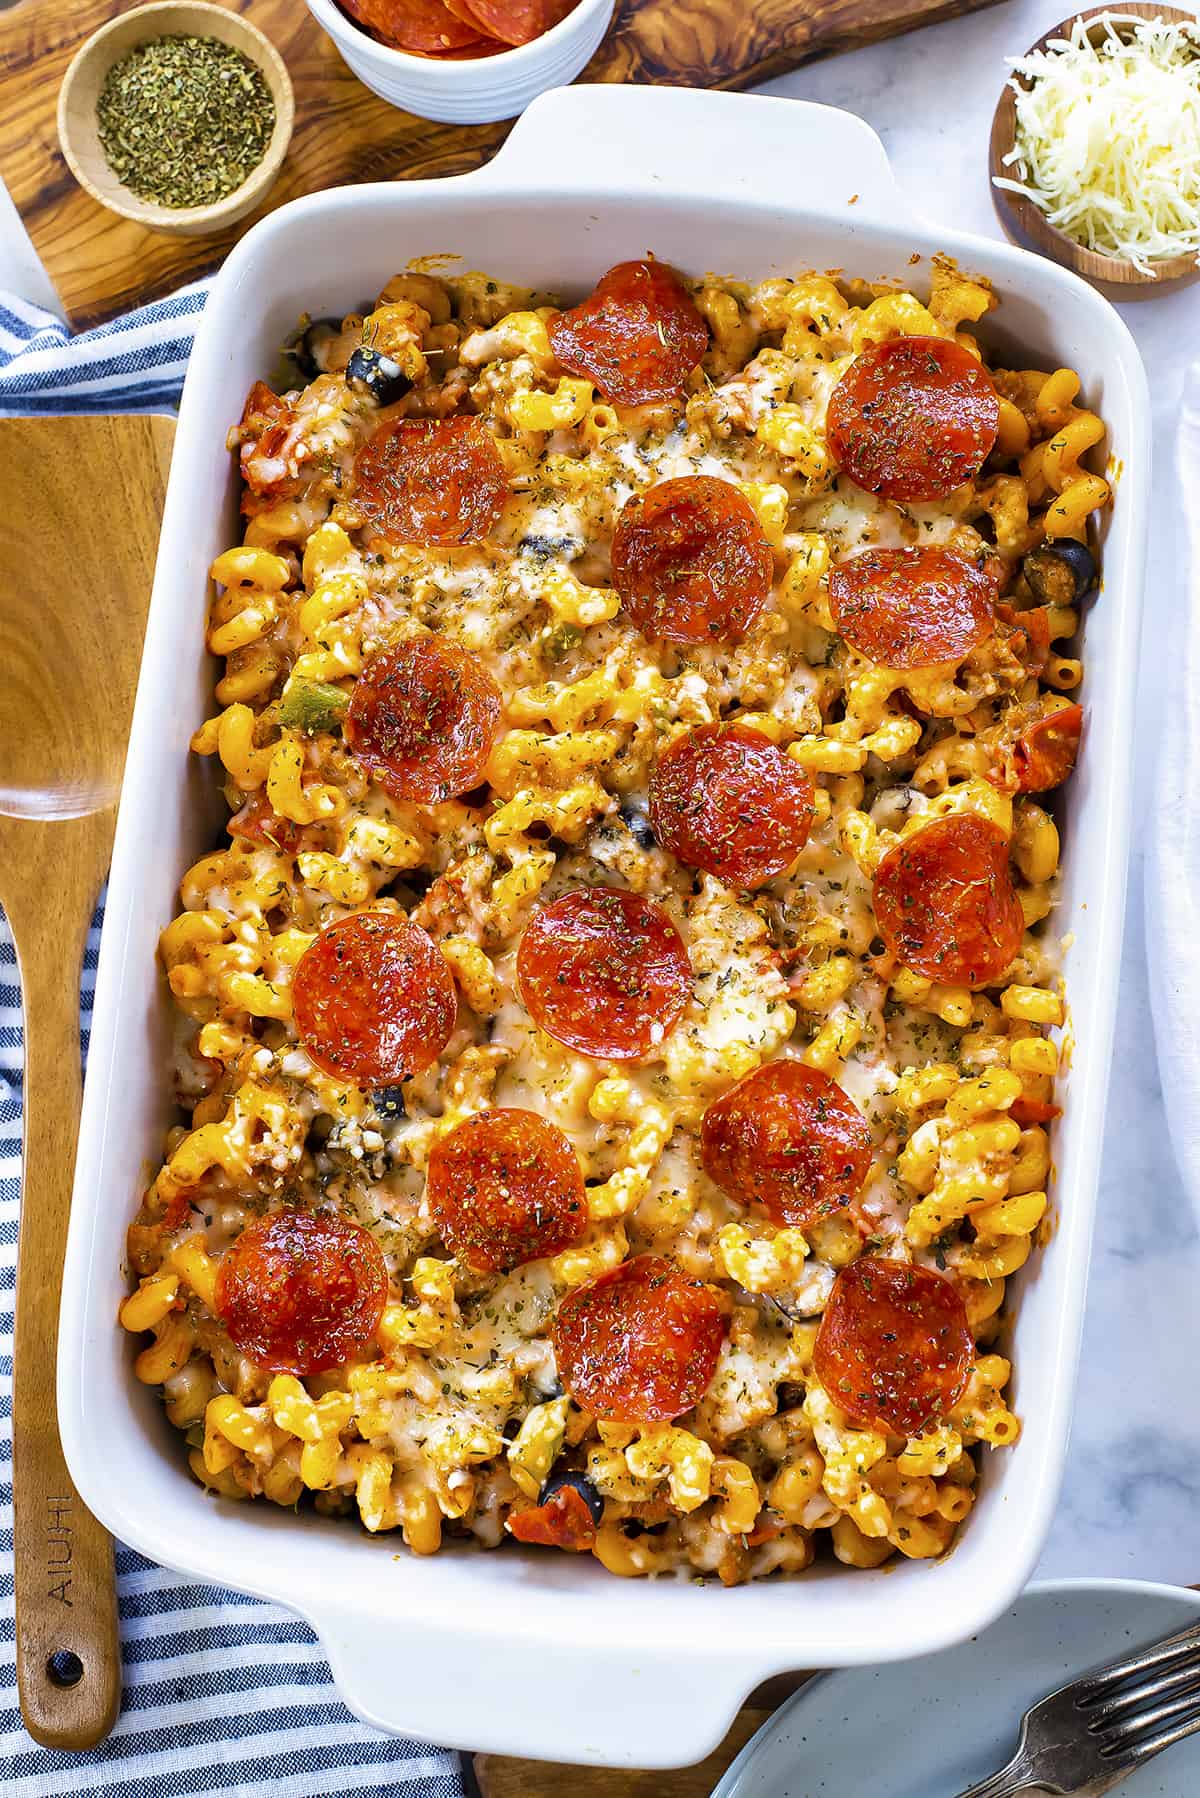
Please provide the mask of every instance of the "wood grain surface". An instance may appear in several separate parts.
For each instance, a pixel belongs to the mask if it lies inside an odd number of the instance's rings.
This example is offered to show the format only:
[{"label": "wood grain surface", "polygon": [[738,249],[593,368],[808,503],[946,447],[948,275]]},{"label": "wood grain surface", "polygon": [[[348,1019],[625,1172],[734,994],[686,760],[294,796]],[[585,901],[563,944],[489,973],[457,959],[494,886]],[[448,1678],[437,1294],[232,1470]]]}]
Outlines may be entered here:
[{"label": "wood grain surface", "polygon": [[744,1744],[772,1713],[771,1709],[743,1708],[718,1750],[695,1766],[674,1770],[636,1771],[529,1761],[490,1755],[477,1755],[474,1759],[474,1774],[481,1798],[707,1798]]},{"label": "wood grain surface", "polygon": [[708,1758],[694,1766],[670,1771],[583,1767],[477,1753],[468,1764],[481,1798],[706,1798],[749,1737],[812,1676],[811,1672],[799,1672],[772,1677],[752,1692],[719,1747]]},{"label": "wood grain surface", "polygon": [[[79,987],[85,936],[109,857],[174,427],[170,419],[131,417],[0,421],[0,779],[0,897],[17,945],[25,1023],[23,1183],[16,1302],[13,1432],[17,1668],[22,1710],[29,1732],[44,1745],[73,1750],[89,1747],[109,1733],[120,1705],[120,1659],[111,1541],[73,1490],[58,1436],[55,1388],[58,1309],[80,1106]],[[83,554],[81,500],[89,518],[104,520],[102,553]]]},{"label": "wood grain surface", "polygon": [[[69,60],[85,37],[121,8],[121,0],[22,0],[0,15],[0,169],[73,323],[88,326],[216,268],[238,235],[264,211],[308,192],[340,184],[460,173],[488,159],[505,139],[507,124],[469,127],[432,124],[390,107],[357,82],[299,0],[239,0],[236,7],[270,36],[288,64],[295,90],[296,122],[290,153],[265,205],[235,227],[215,236],[173,240],[109,214],[76,185],[58,148],[55,125],[56,95]],[[994,4],[996,0],[619,0],[611,31],[580,79],[736,88],[780,74],[809,58]]]}]

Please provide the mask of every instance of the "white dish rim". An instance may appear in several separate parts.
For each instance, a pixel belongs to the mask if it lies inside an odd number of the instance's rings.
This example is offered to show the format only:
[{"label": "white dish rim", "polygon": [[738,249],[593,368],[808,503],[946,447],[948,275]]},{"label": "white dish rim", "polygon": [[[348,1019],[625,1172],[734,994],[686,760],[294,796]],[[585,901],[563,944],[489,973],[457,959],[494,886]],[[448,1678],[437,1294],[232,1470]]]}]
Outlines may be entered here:
[{"label": "white dish rim", "polygon": [[[210,385],[218,389],[227,357],[220,331],[253,304],[252,276],[284,233],[376,207],[403,216],[408,196],[434,193],[452,219],[456,194],[484,195],[536,210],[539,195],[601,191],[618,207],[633,207],[641,197],[701,199],[684,151],[697,132],[739,148],[741,175],[719,199],[763,211],[784,202],[745,173],[775,167],[780,151],[837,139],[839,154],[829,207],[862,204],[854,215],[822,211],[854,246],[846,216],[880,233],[901,225],[914,242],[979,265],[1036,277],[1110,340],[1112,367],[1126,384],[1130,434],[1122,494],[1122,583],[1111,627],[1123,668],[1111,730],[1119,738],[1132,710],[1149,476],[1149,415],[1144,373],[1127,331],[1110,306],[1077,278],[1010,245],[915,221],[900,201],[880,141],[857,117],[804,103],[684,90],[648,90],[611,86],[552,91],[530,108],[496,161],[474,174],[447,181],[388,184],[309,196],[271,214],[241,241],[224,266],[201,324],[184,393],[125,791],[147,792],[166,714],[153,663],[170,668],[163,648],[189,526],[189,477],[211,451]],[[88,1357],[115,1325],[98,1311],[92,1288],[107,1276],[92,1250],[100,1214],[94,1198],[106,1152],[105,1082],[117,1076],[117,1046],[125,1026],[120,1013],[144,829],[131,801],[121,811],[96,995],[92,1047],[63,1297],[58,1400],[65,1449],[81,1494],[114,1533],[165,1565],[292,1606],[319,1630],[351,1708],[378,1727],[413,1731],[412,1706],[402,1715],[381,1688],[366,1620],[342,1592],[283,1582],[258,1557],[241,1554],[223,1523],[183,1550],[171,1519],[149,1516],[132,1479],[120,1479],[95,1442],[87,1400]],[[620,1764],[653,1768],[699,1759],[717,1741],[740,1698],[764,1677],[816,1660],[797,1624],[781,1636],[711,1642],[665,1628],[659,1647],[687,1657],[694,1684],[675,1698],[657,1731],[631,1712],[638,1691],[625,1638],[569,1655],[562,1644],[541,1672],[570,1698],[608,1680],[613,1704],[627,1706]],[[1053,1511],[1061,1476],[1082,1319],[1099,1143],[1081,1145],[1073,1196],[1083,1202],[1059,1233],[1065,1300],[1052,1328],[1055,1368],[1045,1411],[1058,1447],[1035,1468],[1017,1548],[991,1585],[946,1615],[926,1604],[904,1639],[839,1643],[835,1665],[929,1653],[984,1626],[1007,1607],[1031,1573]],[[413,1667],[433,1736],[463,1745],[611,1764],[611,1747],[536,1721],[529,1705],[508,1716],[484,1703],[483,1721],[469,1730]],[[1100,846],[1098,932],[1111,967],[1118,963],[1129,841],[1129,769],[1110,756],[1107,788],[1096,797]],[[453,1634],[462,1665],[486,1665],[498,1642],[529,1657],[546,1637],[530,1619],[460,1618]],[[1115,991],[1098,999],[1098,1027],[1076,1067],[1080,1124],[1101,1117],[1115,1013]],[[575,132],[585,123],[588,156],[604,153],[604,168],[546,170],[545,152],[567,121]],[[649,105],[674,111],[683,138],[641,145]],[[363,1552],[360,1603],[369,1609],[372,1557]],[[639,1616],[642,1599],[627,1590],[620,1615]],[[600,1602],[589,1585],[595,1611],[617,1616],[617,1600]],[[544,1591],[573,1583],[569,1572],[540,1581]]]}]

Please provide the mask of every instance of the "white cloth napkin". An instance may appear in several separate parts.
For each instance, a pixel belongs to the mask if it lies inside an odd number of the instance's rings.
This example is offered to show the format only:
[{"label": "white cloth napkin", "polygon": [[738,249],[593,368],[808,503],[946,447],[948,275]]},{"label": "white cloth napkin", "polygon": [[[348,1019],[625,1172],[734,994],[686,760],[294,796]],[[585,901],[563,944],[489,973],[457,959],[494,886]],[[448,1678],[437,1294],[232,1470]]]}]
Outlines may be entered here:
[{"label": "white cloth napkin", "polygon": [[1180,522],[1182,580],[1178,603],[1168,610],[1175,626],[1171,639],[1157,646],[1167,659],[1168,689],[1147,859],[1145,894],[1151,997],[1163,1094],[1173,1148],[1187,1190],[1200,1216],[1200,418],[1200,366],[1196,364],[1186,380],[1176,458],[1177,496],[1175,515]]}]

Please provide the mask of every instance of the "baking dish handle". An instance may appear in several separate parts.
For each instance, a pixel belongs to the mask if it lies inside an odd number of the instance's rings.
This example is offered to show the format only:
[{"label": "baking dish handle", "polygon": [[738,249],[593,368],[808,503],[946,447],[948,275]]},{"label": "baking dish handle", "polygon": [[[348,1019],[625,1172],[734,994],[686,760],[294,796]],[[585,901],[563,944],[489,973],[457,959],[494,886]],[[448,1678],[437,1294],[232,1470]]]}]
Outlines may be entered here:
[{"label": "baking dish handle", "polygon": [[632,192],[665,191],[673,195],[803,207],[810,195],[824,214],[838,215],[846,207],[848,224],[867,218],[894,224],[912,216],[896,182],[881,141],[866,122],[850,112],[805,101],[683,88],[585,84],[545,92],[526,109],[487,174],[525,193],[598,184],[626,198]]},{"label": "baking dish handle", "polygon": [[[566,1762],[645,1768],[685,1765],[703,1759],[723,1739],[748,1691],[761,1681],[762,1670],[720,1653],[699,1657],[680,1651],[673,1679],[655,1675],[653,1655],[639,1655],[626,1618],[619,1625],[612,1614],[587,1642],[559,1633],[473,1627],[475,1615],[450,1602],[399,1629],[385,1614],[368,1623],[360,1612],[342,1611],[332,1596],[304,1609],[318,1633],[340,1695],[355,1714],[373,1727],[447,1747]],[[564,1588],[559,1603],[587,1606],[588,1593]],[[519,1607],[520,1588],[511,1595]]]}]

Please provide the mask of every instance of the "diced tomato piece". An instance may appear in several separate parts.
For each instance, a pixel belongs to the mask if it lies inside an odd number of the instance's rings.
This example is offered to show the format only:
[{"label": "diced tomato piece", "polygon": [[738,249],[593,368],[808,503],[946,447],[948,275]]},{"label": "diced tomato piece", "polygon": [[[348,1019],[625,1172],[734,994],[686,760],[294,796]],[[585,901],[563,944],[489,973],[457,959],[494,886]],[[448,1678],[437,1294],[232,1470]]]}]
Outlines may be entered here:
[{"label": "diced tomato piece", "polygon": [[1040,675],[1046,666],[1051,646],[1049,608],[1042,606],[1019,611],[1005,602],[996,606],[996,616],[1007,630],[1008,649],[1024,665],[1030,674]]},{"label": "diced tomato piece", "polygon": [[524,1543],[554,1547],[571,1552],[589,1552],[596,1540],[596,1525],[586,1501],[573,1486],[563,1485],[543,1504],[513,1513],[508,1520],[508,1529],[515,1539]]},{"label": "diced tomato piece", "polygon": [[284,397],[277,395],[263,382],[257,380],[249,391],[241,417],[239,461],[242,479],[253,494],[268,498],[283,497],[294,491],[296,482],[292,456],[299,434],[298,422],[290,404]]},{"label": "diced tomato piece", "polygon": [[269,847],[284,855],[295,856],[300,845],[302,835],[301,828],[275,812],[262,789],[248,797],[240,809],[229,819],[228,830],[230,835],[255,844]]},{"label": "diced tomato piece", "polygon": [[1008,1115],[1023,1128],[1043,1125],[1061,1115],[1061,1107],[1050,1102],[1019,1096],[1009,1109]]},{"label": "diced tomato piece", "polygon": [[1025,792],[1043,792],[1061,785],[1074,769],[1082,734],[1083,710],[1077,703],[1059,707],[1027,726],[1017,739],[1013,752],[1017,790]]}]

